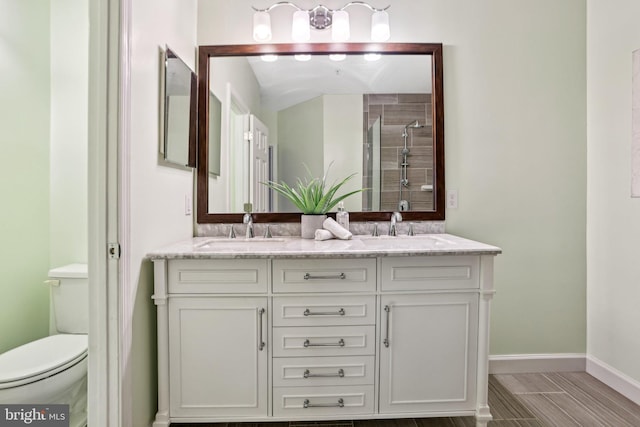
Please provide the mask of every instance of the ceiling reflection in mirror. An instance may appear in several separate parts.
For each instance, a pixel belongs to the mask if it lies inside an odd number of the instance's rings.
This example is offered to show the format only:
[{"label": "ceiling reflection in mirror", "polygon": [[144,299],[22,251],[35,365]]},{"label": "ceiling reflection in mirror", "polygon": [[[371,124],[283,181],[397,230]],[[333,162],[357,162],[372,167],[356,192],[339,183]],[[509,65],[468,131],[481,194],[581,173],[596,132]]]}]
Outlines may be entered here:
[{"label": "ceiling reflection in mirror", "polygon": [[209,135],[220,135],[220,174],[207,176],[207,214],[228,214],[242,212],[245,203],[250,202],[254,213],[293,213],[298,211],[290,202],[269,190],[262,182],[273,181],[294,185],[297,181],[326,175],[328,185],[355,174],[343,187],[340,193],[365,188],[365,190],[346,199],[344,208],[353,213],[368,213],[365,217],[375,219],[376,213],[396,211],[436,212],[436,174],[438,167],[434,153],[434,83],[432,75],[434,56],[430,54],[407,54],[379,55],[378,60],[371,60],[362,53],[349,53],[337,61],[327,53],[298,57],[294,55],[278,55],[275,61],[265,61],[261,55],[211,57],[208,62],[210,92],[223,102],[220,126],[208,126]]}]

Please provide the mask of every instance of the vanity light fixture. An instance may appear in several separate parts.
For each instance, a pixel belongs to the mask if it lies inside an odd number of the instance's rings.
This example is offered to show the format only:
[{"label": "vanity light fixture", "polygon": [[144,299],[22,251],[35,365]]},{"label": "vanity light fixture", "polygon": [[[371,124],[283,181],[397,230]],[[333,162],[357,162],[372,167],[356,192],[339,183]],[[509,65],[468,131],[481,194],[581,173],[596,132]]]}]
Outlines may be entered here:
[{"label": "vanity light fixture", "polygon": [[342,61],[346,59],[346,54],[330,54],[329,56],[330,60],[335,61]]},{"label": "vanity light fixture", "polygon": [[311,59],[311,55],[309,54],[297,54],[295,55],[294,56],[295,60],[302,62],[305,62],[310,60]]},{"label": "vanity light fixture", "polygon": [[261,60],[264,62],[273,62],[277,61],[278,57],[278,55],[272,54],[264,54],[266,55],[261,55]]},{"label": "vanity light fixture", "polygon": [[372,10],[371,27],[371,39],[375,42],[384,42],[390,38],[389,16],[386,11],[391,5],[378,9],[363,1],[356,1],[350,2],[338,9],[330,9],[322,5],[318,5],[311,9],[304,9],[291,2],[283,1],[274,4],[262,10],[252,6],[255,12],[253,18],[253,39],[258,42],[267,42],[272,38],[270,11],[279,6],[289,6],[296,9],[293,15],[291,37],[296,42],[305,42],[309,40],[311,35],[310,28],[322,30],[331,28],[332,40],[336,42],[344,42],[350,38],[350,31],[349,14],[344,10],[351,6],[362,6]]},{"label": "vanity light fixture", "polygon": [[370,62],[377,61],[380,59],[381,59],[381,54],[377,53],[368,53],[363,55],[365,60]]}]

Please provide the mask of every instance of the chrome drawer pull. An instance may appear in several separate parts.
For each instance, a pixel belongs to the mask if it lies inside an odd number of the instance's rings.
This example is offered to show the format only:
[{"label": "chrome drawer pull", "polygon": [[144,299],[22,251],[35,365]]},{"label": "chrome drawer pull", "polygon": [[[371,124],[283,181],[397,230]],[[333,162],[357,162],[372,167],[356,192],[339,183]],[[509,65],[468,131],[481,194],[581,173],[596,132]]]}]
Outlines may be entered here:
[{"label": "chrome drawer pull", "polygon": [[343,316],[346,314],[344,308],[340,308],[337,312],[312,312],[307,308],[303,313],[304,316],[331,316],[336,315]]},{"label": "chrome drawer pull", "polygon": [[304,280],[322,279],[327,280],[334,279],[338,279],[342,280],[346,279],[346,275],[345,273],[341,273],[338,275],[316,275],[314,276],[309,273],[305,273]]},{"label": "chrome drawer pull", "polygon": [[264,308],[260,308],[258,314],[259,312],[259,341],[258,346],[260,351],[263,351],[265,344],[263,337],[263,316],[266,310]]},{"label": "chrome drawer pull", "polygon": [[385,335],[386,335],[383,341],[383,343],[385,347],[389,347],[390,344],[389,339],[389,328],[390,306],[387,305],[383,308],[386,313],[386,331]]},{"label": "chrome drawer pull", "polygon": [[320,404],[311,404],[309,400],[310,399],[305,399],[303,403],[303,408],[322,407],[340,407],[340,408],[344,407],[344,400],[340,397],[337,402],[338,403]]},{"label": "chrome drawer pull", "polygon": [[345,345],[344,339],[340,339],[337,343],[318,343],[314,344],[310,343],[309,339],[307,339],[303,342],[304,347],[344,347]]},{"label": "chrome drawer pull", "polygon": [[332,373],[326,374],[312,374],[307,368],[304,372],[303,376],[304,378],[321,377],[338,377],[343,378],[344,376],[344,371],[343,369],[339,369],[337,373],[333,374]]}]

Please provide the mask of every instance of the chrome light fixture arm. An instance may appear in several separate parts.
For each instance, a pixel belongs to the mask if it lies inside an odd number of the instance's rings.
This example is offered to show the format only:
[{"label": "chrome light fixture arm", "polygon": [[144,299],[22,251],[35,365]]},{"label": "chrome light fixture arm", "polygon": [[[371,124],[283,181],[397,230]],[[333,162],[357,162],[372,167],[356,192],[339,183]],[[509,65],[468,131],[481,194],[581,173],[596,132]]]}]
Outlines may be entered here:
[{"label": "chrome light fixture arm", "polygon": [[369,9],[373,12],[383,12],[389,9],[390,5],[387,6],[383,8],[376,8],[365,2],[359,1],[354,1],[348,3],[344,6],[341,8],[336,10],[344,10],[348,7],[354,5],[364,6],[365,7]]}]

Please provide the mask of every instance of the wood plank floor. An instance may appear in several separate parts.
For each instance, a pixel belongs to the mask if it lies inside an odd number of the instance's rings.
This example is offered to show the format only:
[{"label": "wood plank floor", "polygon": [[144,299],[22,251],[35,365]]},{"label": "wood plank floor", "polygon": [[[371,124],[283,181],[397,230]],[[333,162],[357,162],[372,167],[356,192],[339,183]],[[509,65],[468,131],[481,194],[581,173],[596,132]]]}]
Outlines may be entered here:
[{"label": "wood plank floor", "polygon": [[[489,423],[489,427],[640,427],[640,407],[583,371],[563,373],[511,374],[489,375],[489,403],[494,420]],[[268,423],[172,424],[173,427],[475,427],[475,419],[471,417],[450,417],[448,418],[435,418],[314,422]]]}]

